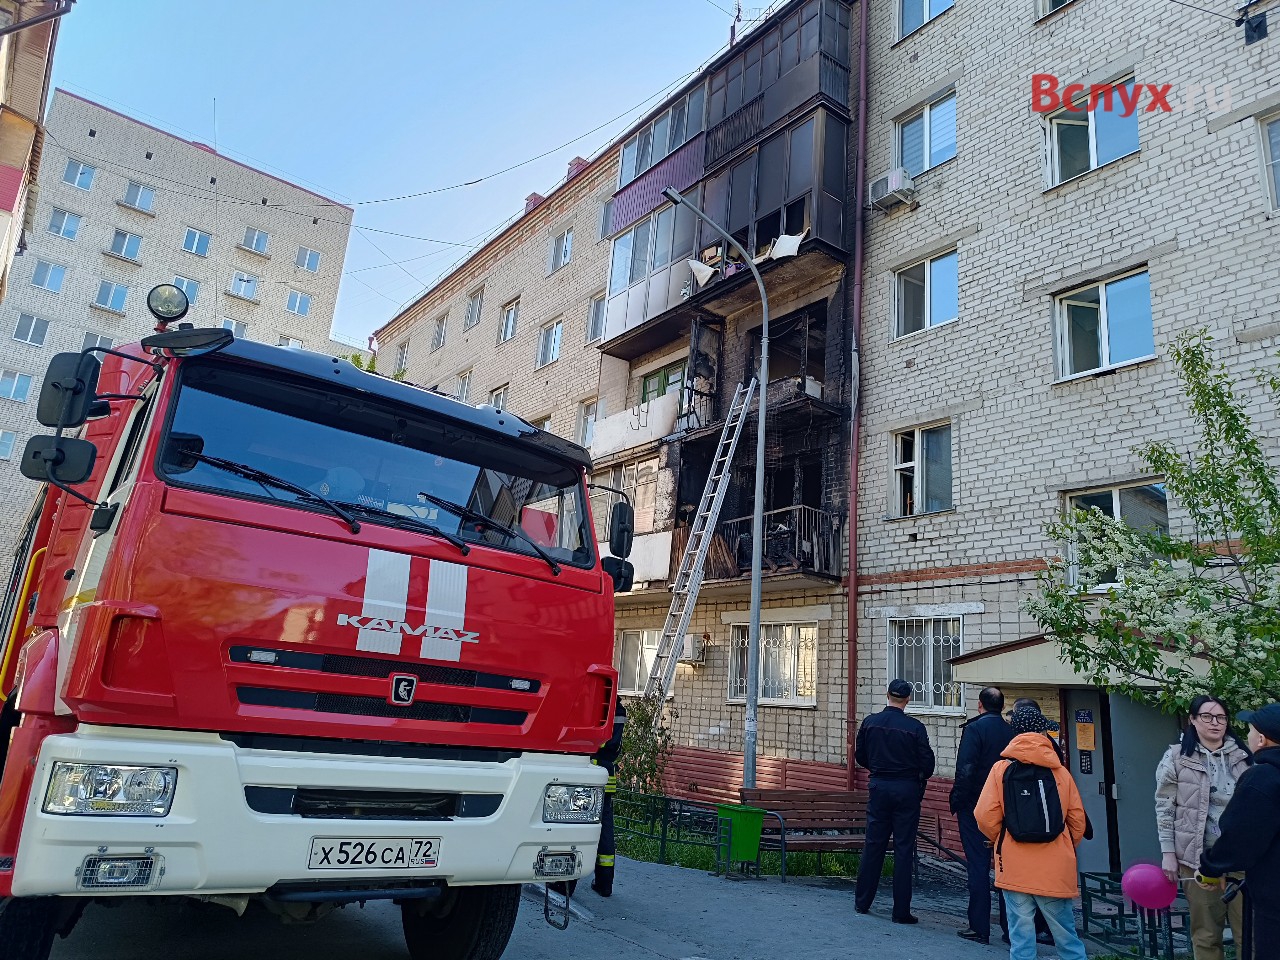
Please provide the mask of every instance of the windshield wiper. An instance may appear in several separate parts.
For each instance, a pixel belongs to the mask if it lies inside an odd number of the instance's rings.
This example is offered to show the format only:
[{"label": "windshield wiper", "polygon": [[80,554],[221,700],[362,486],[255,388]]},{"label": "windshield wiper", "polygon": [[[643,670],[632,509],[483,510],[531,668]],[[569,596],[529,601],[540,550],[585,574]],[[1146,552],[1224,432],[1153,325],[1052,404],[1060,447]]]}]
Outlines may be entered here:
[{"label": "windshield wiper", "polygon": [[554,575],[560,576],[561,568],[554,558],[523,529],[506,525],[476,510],[426,492],[420,492],[419,496],[431,503],[453,513],[462,519],[485,525],[509,536],[523,540],[549,565]]},{"label": "windshield wiper", "polygon": [[182,455],[219,468],[265,486],[273,486],[293,492],[301,497],[321,504],[347,524],[353,534],[360,533],[360,525],[352,515],[332,501],[302,486],[275,475],[241,463],[190,450],[183,450]]},{"label": "windshield wiper", "polygon": [[370,505],[348,501],[337,501],[337,504],[355,511],[362,512],[395,521],[407,525],[443,539],[458,548],[464,556],[470,552],[470,545],[455,535],[447,532],[426,520],[410,515],[401,514],[382,508]]}]

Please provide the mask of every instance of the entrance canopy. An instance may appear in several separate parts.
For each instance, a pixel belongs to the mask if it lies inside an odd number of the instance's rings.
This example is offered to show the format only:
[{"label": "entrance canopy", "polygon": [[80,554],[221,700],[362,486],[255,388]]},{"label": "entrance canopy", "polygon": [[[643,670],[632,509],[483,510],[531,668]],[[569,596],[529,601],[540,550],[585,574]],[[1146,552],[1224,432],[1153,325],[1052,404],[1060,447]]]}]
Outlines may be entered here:
[{"label": "entrance canopy", "polygon": [[[1012,685],[1090,688],[1094,686],[1090,678],[1080,674],[1068,663],[1060,660],[1057,641],[1041,634],[990,646],[949,659],[955,681],[975,685]],[[1173,655],[1165,654],[1165,663],[1171,667],[1178,663]],[[1140,680],[1138,686],[1157,687],[1157,682]]]}]

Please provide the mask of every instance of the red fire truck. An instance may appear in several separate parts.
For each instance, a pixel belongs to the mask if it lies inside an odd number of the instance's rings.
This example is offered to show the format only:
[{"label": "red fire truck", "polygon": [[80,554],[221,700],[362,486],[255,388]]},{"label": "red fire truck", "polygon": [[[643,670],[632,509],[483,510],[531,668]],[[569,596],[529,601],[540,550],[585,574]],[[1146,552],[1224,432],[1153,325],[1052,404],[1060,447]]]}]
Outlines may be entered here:
[{"label": "red fire truck", "polygon": [[412,958],[496,960],[514,927],[521,884],[576,878],[590,869],[598,836],[604,774],[589,758],[610,736],[616,681],[612,660],[613,591],[630,578],[631,507],[616,503],[609,522],[611,558],[597,549],[586,486],[585,450],[493,407],[475,407],[315,353],[248,342],[219,329],[164,328],[184,312],[172,287],[151,298],[162,331],[128,347],[55,356],[39,398],[38,419],[57,433],[31,438],[21,471],[46,483],[27,524],[0,624],[0,958],[44,960],[89,903],[105,897],[195,898],[243,911],[252,900],[290,920],[313,919],[342,904],[389,898],[399,904]]}]

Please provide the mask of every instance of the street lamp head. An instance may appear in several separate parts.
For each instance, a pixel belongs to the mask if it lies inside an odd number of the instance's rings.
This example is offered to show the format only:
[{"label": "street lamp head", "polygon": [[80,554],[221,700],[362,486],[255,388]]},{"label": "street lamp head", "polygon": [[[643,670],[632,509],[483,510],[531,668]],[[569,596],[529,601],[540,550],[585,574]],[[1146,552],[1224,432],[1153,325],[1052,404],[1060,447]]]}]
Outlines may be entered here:
[{"label": "street lamp head", "polygon": [[674,203],[679,204],[683,202],[683,196],[674,188],[669,186],[662,191],[664,197]]}]

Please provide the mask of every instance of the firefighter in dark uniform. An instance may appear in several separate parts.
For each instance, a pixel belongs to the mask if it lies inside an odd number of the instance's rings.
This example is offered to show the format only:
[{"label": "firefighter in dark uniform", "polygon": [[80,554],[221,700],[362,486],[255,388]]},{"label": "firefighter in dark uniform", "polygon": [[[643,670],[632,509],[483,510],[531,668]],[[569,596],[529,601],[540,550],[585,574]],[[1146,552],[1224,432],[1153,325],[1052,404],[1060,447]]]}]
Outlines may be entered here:
[{"label": "firefighter in dark uniform", "polygon": [[912,874],[922,801],[926,784],[934,772],[935,760],[924,724],[904,712],[912,693],[911,683],[896,678],[889,684],[886,708],[863,721],[856,738],[855,761],[870,772],[866,838],[856,886],[855,909],[860,915],[869,912],[877,892],[883,862],[891,833],[894,845],[893,906],[891,917],[894,923],[913,924],[919,921],[911,914]]},{"label": "firefighter in dark uniform", "polygon": [[616,774],[616,763],[621,750],[623,731],[627,713],[622,702],[617,700],[612,736],[593,757],[593,762],[604,767],[609,775],[605,791],[601,816],[601,833],[597,852],[594,877],[591,886],[596,893],[603,897],[609,897],[612,893],[615,871],[615,841],[613,815],[613,802],[617,787]]}]

